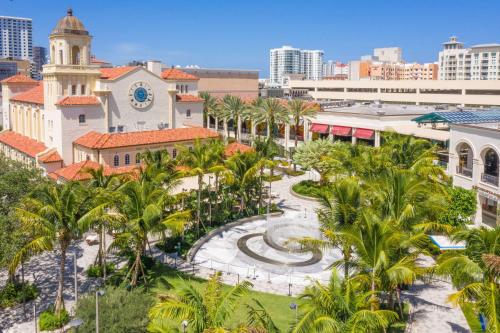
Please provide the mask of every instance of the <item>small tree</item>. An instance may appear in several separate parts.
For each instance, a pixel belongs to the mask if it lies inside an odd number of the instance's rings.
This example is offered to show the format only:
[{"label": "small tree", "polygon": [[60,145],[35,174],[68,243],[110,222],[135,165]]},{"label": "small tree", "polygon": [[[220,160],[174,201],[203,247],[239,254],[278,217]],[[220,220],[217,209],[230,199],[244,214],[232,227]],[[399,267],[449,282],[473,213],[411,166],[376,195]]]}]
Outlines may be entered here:
[{"label": "small tree", "polygon": [[331,154],[335,147],[335,144],[328,140],[319,139],[321,140],[310,141],[303,145],[298,147],[293,156],[294,163],[296,163],[307,169],[312,169],[316,171],[320,174],[320,184],[325,184],[328,173],[334,169],[335,165],[336,164],[326,158]]},{"label": "small tree", "polygon": [[461,226],[470,222],[471,217],[475,212],[477,203],[476,194],[473,190],[469,190],[459,187],[449,188],[450,202],[446,210],[440,215],[439,220],[440,223],[449,225],[454,226]]}]

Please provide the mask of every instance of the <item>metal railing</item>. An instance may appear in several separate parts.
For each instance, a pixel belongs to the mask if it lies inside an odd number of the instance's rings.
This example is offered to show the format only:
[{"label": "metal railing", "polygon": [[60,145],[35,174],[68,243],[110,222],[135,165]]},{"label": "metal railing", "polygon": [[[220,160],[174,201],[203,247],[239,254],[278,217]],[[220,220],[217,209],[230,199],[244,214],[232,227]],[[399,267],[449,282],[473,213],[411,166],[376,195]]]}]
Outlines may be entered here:
[{"label": "metal railing", "polygon": [[481,181],[485,183],[492,184],[490,185],[498,186],[499,182],[499,177],[497,176],[485,173],[482,173],[481,176]]},{"label": "metal railing", "polygon": [[456,173],[467,177],[472,178],[472,169],[469,169],[465,167],[461,166],[457,166],[456,169]]}]

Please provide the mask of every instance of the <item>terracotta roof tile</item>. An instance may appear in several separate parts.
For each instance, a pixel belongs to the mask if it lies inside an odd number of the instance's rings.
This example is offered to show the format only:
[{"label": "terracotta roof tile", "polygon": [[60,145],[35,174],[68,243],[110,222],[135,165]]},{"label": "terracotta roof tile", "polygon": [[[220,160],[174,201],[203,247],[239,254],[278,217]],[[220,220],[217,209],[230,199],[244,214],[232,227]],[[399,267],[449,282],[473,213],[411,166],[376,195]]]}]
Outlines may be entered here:
[{"label": "terracotta roof tile", "polygon": [[195,81],[199,80],[199,78],[191,74],[189,74],[183,71],[176,68],[165,69],[161,74],[161,77],[166,80],[190,81]]},{"label": "terracotta roof tile", "polygon": [[30,89],[22,93],[16,95],[10,98],[11,101],[15,101],[35,104],[39,104],[43,105],[44,103],[44,91],[43,86],[40,82],[36,87]]},{"label": "terracotta roof tile", "polygon": [[255,149],[247,145],[238,142],[234,142],[230,144],[229,144],[225,147],[224,154],[226,157],[230,157],[239,152],[239,153],[243,153],[253,151]]},{"label": "terracotta roof tile", "polygon": [[16,74],[16,75],[11,76],[0,81],[0,83],[22,83],[24,84],[29,83],[34,84],[38,84],[38,81],[34,80],[29,77],[25,75],[20,74]]},{"label": "terracotta roof tile", "polygon": [[109,62],[104,60],[98,59],[94,57],[92,57],[90,61],[93,64],[109,64]]},{"label": "terracotta roof tile", "polygon": [[123,67],[103,68],[98,68],[101,72],[101,79],[112,80],[116,79],[137,68],[137,66],[121,66]]},{"label": "terracotta roof tile", "polygon": [[0,133],[0,142],[13,148],[31,157],[36,157],[36,155],[46,150],[48,148],[44,144],[28,137],[17,133],[12,131],[5,131]]},{"label": "terracotta roof tile", "polygon": [[203,102],[205,101],[201,98],[197,96],[186,94],[177,94],[176,97],[176,101],[179,102],[192,102],[196,103]]},{"label": "terracotta roof tile", "polygon": [[65,106],[70,106],[89,105],[100,105],[100,102],[96,96],[68,96],[63,98],[56,103],[56,105]]},{"label": "terracotta roof tile", "polygon": [[40,162],[45,163],[62,162],[63,160],[62,158],[56,150],[51,150],[44,154],[39,156],[38,159]]},{"label": "terracotta roof tile", "polygon": [[198,139],[216,138],[220,136],[218,133],[212,130],[205,128],[197,127],[195,128],[183,128],[159,130],[118,133],[106,133],[90,132],[80,137],[74,141],[74,144],[80,145],[92,149],[107,149],[123,147],[146,145],[153,144],[178,142],[187,141]]},{"label": "terracotta roof tile", "polygon": [[[55,180],[60,179],[68,181],[77,180],[75,181],[87,180],[91,178],[90,174],[85,171],[88,169],[97,169],[101,166],[97,162],[91,161],[82,161],[82,162],[71,164],[55,171],[49,174],[49,177]],[[134,165],[129,166],[115,168],[109,167],[104,167],[104,175],[121,174],[133,173],[138,167]]]}]

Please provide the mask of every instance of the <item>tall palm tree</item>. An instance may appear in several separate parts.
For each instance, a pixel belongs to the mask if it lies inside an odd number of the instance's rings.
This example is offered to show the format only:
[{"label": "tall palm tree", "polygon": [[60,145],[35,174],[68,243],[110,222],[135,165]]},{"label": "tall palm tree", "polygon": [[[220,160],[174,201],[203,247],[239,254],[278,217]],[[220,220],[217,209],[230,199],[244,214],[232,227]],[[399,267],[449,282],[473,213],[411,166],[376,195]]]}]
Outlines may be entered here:
[{"label": "tall palm tree", "polygon": [[457,305],[471,304],[477,313],[486,317],[487,321],[487,332],[496,333],[500,332],[500,291],[499,284],[500,274],[498,270],[492,268],[487,258],[494,256],[500,256],[500,226],[493,229],[489,229],[483,227],[475,229],[467,229],[456,232],[451,238],[455,241],[464,241],[467,249],[463,252],[452,251],[442,254],[438,259],[437,274],[450,277],[454,285],[458,290],[456,293],[450,295],[448,299],[452,304]]},{"label": "tall palm tree", "polygon": [[281,100],[274,98],[271,98],[263,100],[261,105],[254,109],[253,118],[256,123],[267,123],[267,137],[273,138],[273,132],[277,124],[288,124],[290,121],[290,116],[286,108]]},{"label": "tall palm tree", "polygon": [[204,127],[209,127],[209,116],[213,116],[216,122],[216,129],[217,127],[217,117],[215,117],[215,116],[217,112],[218,105],[217,98],[216,98],[209,93],[207,92],[200,92],[199,95],[203,100],[204,101],[203,108],[203,115]]},{"label": "tall palm tree", "polygon": [[248,294],[252,285],[249,281],[245,281],[238,284],[227,291],[224,290],[221,280],[220,274],[214,274],[204,286],[204,290],[200,290],[192,284],[185,282],[181,289],[175,293],[171,292],[161,293],[158,296],[159,300],[157,304],[152,307],[150,311],[150,318],[158,320],[167,319],[173,319],[177,321],[187,320],[192,331],[196,333],[201,333],[211,329],[223,329],[226,322],[234,313],[238,304],[244,296]]},{"label": "tall palm tree", "polygon": [[311,104],[300,99],[294,99],[289,101],[288,102],[288,109],[292,117],[294,124],[295,129],[294,142],[294,147],[296,148],[298,144],[298,130],[300,123],[304,121],[305,117],[314,117],[317,112],[318,112],[318,108],[310,105]]},{"label": "tall palm tree", "polygon": [[390,324],[397,320],[397,314],[389,310],[371,310],[367,309],[367,300],[370,296],[370,293],[363,292],[363,286],[356,281],[351,279],[346,280],[340,279],[335,268],[331,275],[329,285],[324,285],[317,281],[310,286],[306,287],[305,291],[300,295],[301,302],[299,307],[302,313],[297,323],[291,330],[292,333],[349,332],[376,332],[388,328]]},{"label": "tall palm tree", "polygon": [[82,187],[79,183],[69,182],[63,185],[47,184],[35,189],[23,202],[21,206],[16,208],[15,212],[22,224],[23,231],[30,236],[30,241],[13,257],[10,267],[11,272],[15,270],[23,258],[31,254],[58,249],[60,253],[58,280],[58,287],[55,302],[55,312],[59,315],[64,308],[64,270],[66,262],[66,254],[71,241],[80,238],[84,231],[81,225],[88,225],[83,220],[95,220],[96,211],[92,209],[87,212],[83,209],[86,205],[86,196]]},{"label": "tall palm tree", "polygon": [[245,113],[245,111],[248,107],[239,96],[229,95],[225,95],[222,101],[221,110],[223,114],[225,114],[227,119],[232,119],[233,121],[235,138],[237,141],[241,141],[241,138],[239,136],[241,132],[241,121]]},{"label": "tall palm tree", "polygon": [[131,249],[134,255],[134,260],[128,274],[131,278],[131,286],[136,286],[140,273],[145,280],[145,273],[141,258],[149,244],[148,237],[150,233],[160,233],[166,230],[170,231],[173,235],[183,233],[185,224],[188,222],[190,215],[189,211],[181,211],[169,214],[165,211],[165,205],[169,197],[168,192],[166,191],[156,183],[148,181],[131,180],[120,186],[121,201],[118,207],[121,213],[126,219],[125,224],[122,229],[117,235],[112,245],[113,248],[126,248]]},{"label": "tall palm tree", "polygon": [[[105,240],[106,228],[109,228],[120,223],[122,216],[113,209],[118,200],[117,192],[115,192],[121,184],[120,178],[117,174],[106,175],[104,172],[104,167],[100,166],[98,169],[90,168],[84,171],[89,174],[91,177],[87,184],[87,189],[91,198],[90,205],[96,209],[96,219],[93,221],[88,221],[91,225],[95,227],[99,237],[99,247],[97,259],[97,263],[101,268],[105,276],[106,272],[106,258],[105,253],[106,249]],[[97,215],[97,210],[101,211]],[[91,226],[90,225],[85,227],[87,228]]]},{"label": "tall palm tree", "polygon": [[254,190],[258,172],[261,166],[261,160],[257,153],[252,151],[241,154],[237,153],[225,161],[226,168],[232,173],[231,181],[239,200],[239,211],[241,212],[246,209],[246,205]]},{"label": "tall palm tree", "polygon": [[197,235],[199,235],[199,229],[202,222],[201,217],[201,195],[203,184],[203,176],[211,170],[215,166],[221,164],[223,150],[220,141],[211,141],[204,145],[200,140],[196,140],[192,148],[189,148],[184,146],[180,148],[180,152],[178,156],[179,163],[190,168],[190,173],[197,176],[198,180],[197,205],[196,228]]}]

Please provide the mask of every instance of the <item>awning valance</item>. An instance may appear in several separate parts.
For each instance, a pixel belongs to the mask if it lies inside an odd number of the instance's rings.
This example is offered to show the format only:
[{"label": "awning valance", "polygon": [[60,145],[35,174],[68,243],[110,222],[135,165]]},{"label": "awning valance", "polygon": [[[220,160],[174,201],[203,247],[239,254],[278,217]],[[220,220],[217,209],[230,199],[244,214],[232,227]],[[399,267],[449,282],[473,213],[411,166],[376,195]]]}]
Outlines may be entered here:
[{"label": "awning valance", "polygon": [[332,126],[332,134],[336,136],[351,136],[352,127],[342,126]]},{"label": "awning valance", "polygon": [[365,139],[372,139],[374,135],[374,130],[361,128],[357,128],[354,133],[354,135],[356,138]]},{"label": "awning valance", "polygon": [[328,133],[328,129],[329,125],[323,124],[312,123],[310,130],[313,132],[322,133],[322,134],[326,134]]}]

